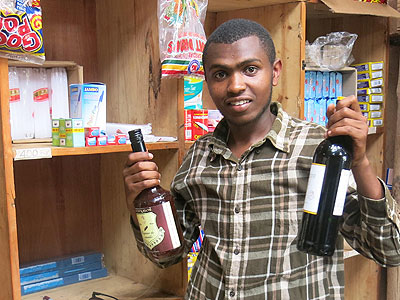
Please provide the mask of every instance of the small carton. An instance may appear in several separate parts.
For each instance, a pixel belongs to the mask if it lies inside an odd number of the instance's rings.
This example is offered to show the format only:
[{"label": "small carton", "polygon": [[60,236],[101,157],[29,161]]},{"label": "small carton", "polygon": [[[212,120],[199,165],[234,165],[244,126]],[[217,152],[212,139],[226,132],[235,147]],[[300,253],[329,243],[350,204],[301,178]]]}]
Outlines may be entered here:
[{"label": "small carton", "polygon": [[383,61],[380,61],[376,62],[369,62],[357,64],[352,65],[357,69],[358,72],[368,71],[371,71],[382,70],[384,65]]},{"label": "small carton", "polygon": [[359,102],[359,105],[362,112],[368,112],[369,110],[369,103],[367,102]]},{"label": "small carton", "polygon": [[52,122],[52,145],[55,146],[60,146],[60,138],[59,133],[60,119],[53,119]]},{"label": "small carton", "polygon": [[83,127],[98,127],[102,130],[106,130],[106,85],[102,83],[86,83],[82,84],[74,84],[70,85],[70,118],[81,118],[83,121]]},{"label": "small carton", "polygon": [[367,88],[357,89],[357,95],[362,95],[377,94],[381,94],[383,93],[383,89],[381,87],[378,87],[374,88]]},{"label": "small carton", "polygon": [[336,98],[336,72],[330,72],[329,75],[330,76],[329,83],[329,98]]},{"label": "small carton", "polygon": [[65,123],[66,127],[66,146],[69,147],[84,147],[85,145],[85,139],[84,132],[83,123],[82,119],[66,119]]},{"label": "small carton", "polygon": [[85,133],[85,137],[96,137],[100,136],[100,128],[98,127],[85,127],[84,129]]},{"label": "small carton", "polygon": [[62,147],[66,147],[66,119],[59,119],[59,145]]},{"label": "small carton", "polygon": [[323,76],[322,72],[316,72],[316,80],[315,84],[316,88],[316,98],[319,99],[323,97]]},{"label": "small carton", "polygon": [[381,104],[370,103],[369,106],[369,111],[378,111],[382,109],[382,108]]},{"label": "small carton", "polygon": [[322,90],[323,94],[323,98],[328,98],[329,96],[329,87],[330,77],[329,72],[326,71],[324,72],[323,73]]},{"label": "small carton", "polygon": [[310,71],[309,73],[310,78],[309,79],[309,98],[311,99],[316,97],[316,88],[317,72],[315,71]]},{"label": "small carton", "polygon": [[383,119],[381,118],[377,118],[379,119],[368,119],[368,123],[369,127],[379,127],[383,126]]},{"label": "small carton", "polygon": [[370,111],[368,114],[368,119],[371,119],[382,118],[383,114],[382,115],[382,111],[378,111],[380,110],[376,111]]},{"label": "small carton", "polygon": [[196,140],[201,136],[207,133],[208,131],[208,111],[204,109],[200,109],[202,110],[185,110],[185,129],[184,127],[185,134],[185,140],[190,141],[192,141]]},{"label": "small carton", "polygon": [[370,88],[374,88],[383,86],[383,79],[381,78],[377,78],[379,79],[375,79],[361,80],[357,81],[357,89]]},{"label": "small carton", "polygon": [[85,145],[86,147],[97,146],[97,137],[85,137]]},{"label": "small carton", "polygon": [[335,72],[335,81],[336,97],[340,97],[343,96],[343,76],[341,72]]},{"label": "small carton", "polygon": [[127,140],[127,135],[125,134],[115,134],[107,136],[107,144],[110,145],[121,145],[126,144]]},{"label": "small carton", "polygon": [[107,144],[107,136],[103,135],[98,137],[97,138],[97,144],[95,145],[100,146],[106,146]]}]

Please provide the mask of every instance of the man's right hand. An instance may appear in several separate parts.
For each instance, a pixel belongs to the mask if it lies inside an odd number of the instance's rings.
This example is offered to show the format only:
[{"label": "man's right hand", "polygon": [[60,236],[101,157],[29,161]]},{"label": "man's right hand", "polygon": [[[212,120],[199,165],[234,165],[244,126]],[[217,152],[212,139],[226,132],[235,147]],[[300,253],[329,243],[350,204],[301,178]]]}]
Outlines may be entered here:
[{"label": "man's right hand", "polygon": [[126,200],[128,208],[132,215],[134,211],[133,203],[135,199],[144,189],[153,187],[159,185],[161,176],[159,172],[156,163],[152,162],[153,154],[146,152],[131,152],[128,156],[123,172],[125,188]]}]

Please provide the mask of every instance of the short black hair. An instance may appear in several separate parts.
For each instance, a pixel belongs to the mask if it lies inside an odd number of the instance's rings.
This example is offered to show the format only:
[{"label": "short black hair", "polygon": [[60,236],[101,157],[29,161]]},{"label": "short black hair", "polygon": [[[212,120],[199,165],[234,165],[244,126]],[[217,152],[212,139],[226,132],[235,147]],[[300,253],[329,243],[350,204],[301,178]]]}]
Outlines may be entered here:
[{"label": "short black hair", "polygon": [[204,48],[202,58],[204,67],[207,56],[207,52],[209,47],[212,43],[216,43],[231,44],[243,38],[254,36],[258,37],[270,61],[271,65],[274,63],[276,56],[275,46],[270,34],[263,26],[256,22],[246,19],[237,18],[229,20],[217,27],[213,33],[208,38]]}]

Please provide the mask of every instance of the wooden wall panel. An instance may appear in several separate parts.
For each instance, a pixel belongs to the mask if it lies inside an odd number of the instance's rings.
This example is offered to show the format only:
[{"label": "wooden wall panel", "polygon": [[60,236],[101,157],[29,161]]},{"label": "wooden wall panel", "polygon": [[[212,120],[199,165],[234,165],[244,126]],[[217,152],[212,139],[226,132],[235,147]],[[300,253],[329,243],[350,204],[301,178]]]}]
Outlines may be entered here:
[{"label": "wooden wall panel", "polygon": [[15,162],[16,201],[18,228],[18,238],[21,264],[27,263],[74,254],[86,251],[101,251],[102,242],[101,235],[101,217],[100,184],[98,175],[100,171],[100,157],[96,155],[56,157],[48,159]]},{"label": "wooden wall panel", "polygon": [[43,19],[43,32],[46,60],[50,60],[73,61],[84,67],[84,82],[98,81],[97,72],[96,30],[96,12],[95,0],[42,0],[41,3]]},{"label": "wooden wall panel", "polygon": [[115,122],[139,124],[152,123],[153,131],[156,135],[162,135],[177,136],[178,132],[177,116],[176,112],[177,104],[178,83],[176,79],[160,79],[160,71],[157,10],[157,0],[145,1],[138,1],[124,0],[116,2],[101,0],[97,0],[97,26],[99,69],[99,79],[107,84],[107,117],[109,122]]},{"label": "wooden wall panel", "polygon": [[3,272],[0,272],[0,299],[15,299],[19,296],[20,292],[18,265],[18,253],[17,230],[16,224],[15,197],[13,171],[9,114],[9,97],[8,74],[8,67],[6,59],[1,58],[0,61],[0,149],[0,246],[0,268]]}]

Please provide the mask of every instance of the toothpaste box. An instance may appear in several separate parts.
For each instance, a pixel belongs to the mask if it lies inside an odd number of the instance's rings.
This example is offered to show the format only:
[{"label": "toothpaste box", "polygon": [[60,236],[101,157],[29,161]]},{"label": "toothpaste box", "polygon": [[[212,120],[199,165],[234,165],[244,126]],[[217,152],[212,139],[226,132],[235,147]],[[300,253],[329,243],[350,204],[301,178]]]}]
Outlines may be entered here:
[{"label": "toothpaste box", "polygon": [[208,111],[204,109],[201,109],[197,110],[185,110],[185,129],[184,127],[185,135],[185,140],[189,141],[193,141],[198,139],[201,136],[207,133],[208,131]]},{"label": "toothpaste box", "polygon": [[107,144],[107,136],[103,135],[98,137],[97,138],[97,144],[95,145],[100,146],[106,146]]},{"label": "toothpaste box", "polygon": [[383,80],[382,78],[378,78],[378,79],[365,80],[361,80],[357,81],[357,89],[370,88],[374,88],[383,86]]},{"label": "toothpaste box", "polygon": [[357,75],[357,80],[373,79],[382,78],[383,76],[383,70],[378,70],[376,71],[366,71],[358,72]]},{"label": "toothpaste box", "polygon": [[369,103],[367,102],[359,102],[359,105],[362,112],[368,112],[369,110]]},{"label": "toothpaste box", "polygon": [[66,133],[66,147],[84,147],[85,145],[85,137],[82,119],[66,119],[65,121]]},{"label": "toothpaste box", "polygon": [[74,84],[70,85],[70,118],[81,118],[83,121],[83,127],[98,127],[102,130],[106,130],[106,85],[102,83],[86,83],[82,84]]},{"label": "toothpaste box", "polygon": [[125,134],[115,134],[107,136],[107,144],[110,145],[121,145],[126,144],[127,140],[127,135]]},{"label": "toothpaste box", "polygon": [[336,72],[330,72],[329,75],[330,76],[329,83],[329,98],[336,98]]},{"label": "toothpaste box", "polygon": [[309,98],[315,98],[316,96],[316,88],[317,72],[315,71],[310,71],[309,74],[309,83],[308,81],[309,87]]},{"label": "toothpaste box", "polygon": [[365,88],[357,89],[357,95],[362,95],[377,94],[381,94],[383,93],[383,89],[380,87],[376,87],[378,88]]},{"label": "toothpaste box", "polygon": [[383,114],[382,115],[382,111],[378,111],[380,110],[376,111],[370,111],[368,114],[367,118],[370,119],[382,118]]},{"label": "toothpaste box", "polygon": [[52,122],[52,145],[55,146],[60,146],[60,140],[59,131],[60,119],[53,119]]},{"label": "toothpaste box", "polygon": [[384,65],[382,60],[377,62],[369,62],[357,64],[352,65],[357,69],[358,72],[367,71],[371,71],[382,70]]}]

